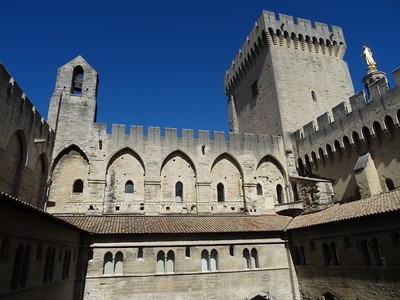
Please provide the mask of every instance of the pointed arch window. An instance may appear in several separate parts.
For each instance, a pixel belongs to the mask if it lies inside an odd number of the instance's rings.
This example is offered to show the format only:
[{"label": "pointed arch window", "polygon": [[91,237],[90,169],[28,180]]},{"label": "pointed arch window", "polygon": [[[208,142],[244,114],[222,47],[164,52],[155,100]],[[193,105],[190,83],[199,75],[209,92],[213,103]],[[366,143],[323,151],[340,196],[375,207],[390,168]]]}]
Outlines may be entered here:
[{"label": "pointed arch window", "polygon": [[76,179],[73,185],[73,193],[82,193],[83,191],[83,181],[81,179],[77,179],[77,181]]},{"label": "pointed arch window", "polygon": [[217,198],[218,202],[224,202],[225,200],[225,196],[224,185],[222,183],[218,183],[217,188]]},{"label": "pointed arch window", "polygon": [[218,254],[216,250],[214,249],[213,249],[210,254],[210,271],[217,271],[218,269]]},{"label": "pointed arch window", "polygon": [[251,267],[253,268],[257,268],[259,267],[258,258],[258,253],[256,248],[252,248],[250,255],[251,253]]},{"label": "pointed arch window", "polygon": [[157,273],[164,273],[165,269],[165,255],[163,251],[159,251],[157,255],[157,259],[156,270]]},{"label": "pointed arch window", "polygon": [[390,178],[386,178],[385,180],[386,186],[389,192],[390,191],[391,191],[395,189],[395,186],[393,180]]},{"label": "pointed arch window", "polygon": [[183,186],[182,182],[178,181],[175,185],[175,201],[178,202],[183,202]]},{"label": "pointed arch window", "polygon": [[76,66],[74,69],[73,73],[72,84],[72,89],[71,93],[74,94],[78,95],[82,94],[83,84],[84,75],[84,71],[82,67],[80,66]]},{"label": "pointed arch window", "polygon": [[123,274],[123,256],[122,252],[117,252],[115,256],[114,273],[115,274],[119,275]]},{"label": "pointed arch window", "polygon": [[203,272],[207,272],[209,268],[209,255],[207,250],[203,250],[201,254],[201,271]]},{"label": "pointed arch window", "polygon": [[103,266],[103,275],[112,275],[113,273],[113,259],[112,254],[111,252],[107,252],[104,257]]},{"label": "pointed arch window", "polygon": [[278,204],[283,204],[284,200],[284,195],[282,186],[279,183],[276,187],[277,196],[277,200]]},{"label": "pointed arch window", "polygon": [[130,180],[128,180],[125,185],[125,193],[134,193],[134,183]]},{"label": "pointed arch window", "polygon": [[259,196],[263,195],[263,190],[261,184],[258,183],[257,186],[257,195]]},{"label": "pointed arch window", "polygon": [[174,271],[174,260],[175,258],[174,253],[171,249],[169,252],[168,250],[166,261],[166,272],[169,273],[173,273]]},{"label": "pointed arch window", "polygon": [[164,251],[159,251],[157,255],[157,259],[156,272],[159,273],[173,273],[175,269],[174,270],[175,255],[173,251],[169,249],[166,256],[165,255]]},{"label": "pointed arch window", "polygon": [[251,268],[250,255],[249,251],[246,247],[243,251],[243,259],[244,269],[249,269]]}]

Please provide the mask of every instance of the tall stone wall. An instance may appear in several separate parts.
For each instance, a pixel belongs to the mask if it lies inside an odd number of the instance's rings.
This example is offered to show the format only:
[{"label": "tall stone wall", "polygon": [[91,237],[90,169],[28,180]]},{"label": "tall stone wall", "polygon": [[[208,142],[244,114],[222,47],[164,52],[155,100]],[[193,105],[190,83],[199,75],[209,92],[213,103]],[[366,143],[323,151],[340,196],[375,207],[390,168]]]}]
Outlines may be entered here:
[{"label": "tall stone wall", "polygon": [[[400,94],[398,86],[390,89],[385,77],[378,81],[369,86],[370,97],[366,98],[365,93],[361,91],[350,98],[350,107],[344,102],[332,108],[332,119],[325,113],[317,118],[317,123],[309,123],[292,135],[296,153],[299,158],[298,167],[304,175],[315,175],[333,180],[336,200],[354,199],[369,196],[375,193],[383,192],[397,188],[400,184],[400,179],[398,175],[398,162],[400,158],[398,152],[400,132],[398,128],[400,109]],[[368,174],[366,166],[358,167],[362,161],[362,157],[369,153],[370,157],[370,164],[377,175]],[[399,82],[399,68],[393,72],[396,82]]]},{"label": "tall stone wall", "polygon": [[[244,299],[267,294],[277,299],[299,299],[296,280],[284,241],[278,238],[264,239],[206,241],[196,240],[186,236],[187,242],[169,242],[160,240],[149,243],[109,243],[103,244],[99,242],[93,244],[93,259],[89,261],[85,292],[85,299],[194,299]],[[118,273],[108,274],[104,262],[108,253],[112,254],[114,264],[122,259],[116,257],[123,255],[123,265]],[[212,251],[217,252],[215,265],[210,261],[209,269],[204,263],[205,259],[213,260]],[[246,249],[250,253],[247,260]],[[203,255],[203,251],[207,251],[207,256]],[[162,261],[165,257],[165,267]],[[161,258],[161,269],[159,262]]]},{"label": "tall stone wall", "polygon": [[[350,97],[353,93],[353,88],[347,65],[343,58],[346,47],[342,30],[338,27],[316,22],[312,24],[309,20],[299,19],[295,20],[290,16],[280,14],[278,20],[272,12],[264,11],[256,23],[225,76],[225,87],[227,95],[233,98],[236,108],[238,128],[239,132],[249,132],[283,135],[286,149],[291,150],[290,134],[299,127],[315,118],[336,104]],[[298,113],[304,110],[308,113]]]},{"label": "tall stone wall", "polygon": [[[123,125],[112,125],[111,133],[107,131],[107,124],[95,123],[96,105],[97,74],[83,58],[78,57],[59,69],[55,91],[52,96],[49,113],[49,119],[56,131],[55,153],[52,168],[52,181],[47,208],[49,212],[59,213],[63,212],[92,214],[113,213],[228,213],[248,212],[253,213],[274,212],[274,207],[278,202],[276,190],[279,184],[282,188],[287,202],[291,201],[284,151],[281,137],[271,135],[230,133],[228,140],[223,132],[198,131],[196,137],[193,130],[184,129],[178,133],[177,129],[166,128],[162,134],[159,127],[150,127],[146,134],[141,126],[130,126],[129,130]],[[79,93],[74,90],[76,69],[83,73],[82,82],[82,89]]]},{"label": "tall stone wall", "polygon": [[54,142],[54,134],[48,125],[16,82],[0,62],[0,118],[2,121],[2,126],[0,126],[0,165],[2,166],[0,170],[0,191],[7,193],[16,197],[39,208],[43,208],[45,201],[45,195]]}]

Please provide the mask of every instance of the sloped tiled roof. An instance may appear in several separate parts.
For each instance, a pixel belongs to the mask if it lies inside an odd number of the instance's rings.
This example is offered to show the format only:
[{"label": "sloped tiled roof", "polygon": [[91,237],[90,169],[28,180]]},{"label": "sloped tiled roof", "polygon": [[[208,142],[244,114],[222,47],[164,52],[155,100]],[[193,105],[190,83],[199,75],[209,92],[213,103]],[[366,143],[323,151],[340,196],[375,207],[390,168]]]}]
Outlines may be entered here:
[{"label": "sloped tiled roof", "polygon": [[70,228],[74,230],[83,231],[82,229],[72,224],[54,216],[54,215],[50,214],[46,212],[41,209],[8,194],[4,192],[0,192],[0,202],[1,204],[5,204],[16,208],[22,211],[25,211],[31,214],[33,214],[37,216],[59,224]]},{"label": "sloped tiled roof", "polygon": [[337,203],[323,210],[307,214],[300,215],[292,220],[287,229],[294,229],[329,223],[373,215],[400,210],[400,191],[393,191],[391,192],[381,194],[364,199],[347,203]]},{"label": "sloped tiled roof", "polygon": [[218,233],[241,232],[264,232],[283,231],[288,224],[291,218],[283,216],[273,215],[249,216],[151,216],[137,216],[129,215],[123,216],[119,215],[107,216],[68,216],[58,216],[59,218],[76,226],[95,234],[177,234],[182,233],[186,234],[195,233]]}]

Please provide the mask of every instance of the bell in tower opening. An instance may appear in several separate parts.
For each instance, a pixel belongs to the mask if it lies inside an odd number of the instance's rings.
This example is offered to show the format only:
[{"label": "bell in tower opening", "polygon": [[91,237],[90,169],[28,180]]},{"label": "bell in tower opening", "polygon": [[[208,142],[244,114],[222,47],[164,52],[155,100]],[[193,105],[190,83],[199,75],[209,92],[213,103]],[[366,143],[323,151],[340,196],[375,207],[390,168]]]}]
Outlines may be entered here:
[{"label": "bell in tower opening", "polygon": [[82,93],[83,79],[84,72],[81,66],[76,66],[73,73],[72,92],[74,94],[80,94]]}]

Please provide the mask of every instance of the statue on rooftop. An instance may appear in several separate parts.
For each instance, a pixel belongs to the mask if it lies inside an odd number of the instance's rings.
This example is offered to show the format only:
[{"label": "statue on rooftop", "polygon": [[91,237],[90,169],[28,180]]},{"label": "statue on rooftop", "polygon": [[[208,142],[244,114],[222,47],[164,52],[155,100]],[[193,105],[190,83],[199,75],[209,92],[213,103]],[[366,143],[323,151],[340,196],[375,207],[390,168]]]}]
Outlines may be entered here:
[{"label": "statue on rooftop", "polygon": [[367,66],[371,66],[375,67],[376,66],[376,62],[373,57],[372,54],[372,52],[370,48],[364,45],[363,48],[364,49],[363,52],[362,56],[363,56],[366,62]]}]

